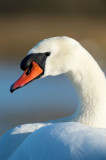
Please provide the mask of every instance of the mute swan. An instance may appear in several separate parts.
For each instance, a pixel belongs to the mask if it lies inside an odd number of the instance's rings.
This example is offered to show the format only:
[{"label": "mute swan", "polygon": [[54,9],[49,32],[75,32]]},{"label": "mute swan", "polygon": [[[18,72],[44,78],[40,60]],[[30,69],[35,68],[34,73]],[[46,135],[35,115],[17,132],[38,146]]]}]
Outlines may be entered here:
[{"label": "mute swan", "polygon": [[28,52],[28,55],[22,60],[21,65],[21,69],[25,71],[22,76],[11,86],[10,91],[12,92],[17,89],[25,85],[30,82],[34,79],[42,78],[50,75],[54,76],[62,73],[66,73],[75,87],[80,99],[80,102],[76,112],[73,116],[68,117],[55,120],[45,123],[40,123],[30,124],[19,126],[6,133],[0,140],[0,159],[17,160],[21,159],[42,160],[90,160],[94,159],[99,160],[106,160],[106,81],[105,76],[96,62],[90,54],[75,40],[71,38],[65,36],[63,37],[55,37],[43,40]]}]

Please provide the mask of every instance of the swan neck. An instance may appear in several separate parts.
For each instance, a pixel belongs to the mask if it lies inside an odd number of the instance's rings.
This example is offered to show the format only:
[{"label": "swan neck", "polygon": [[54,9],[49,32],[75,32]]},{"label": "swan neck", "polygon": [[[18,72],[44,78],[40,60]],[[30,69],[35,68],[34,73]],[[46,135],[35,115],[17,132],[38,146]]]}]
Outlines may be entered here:
[{"label": "swan neck", "polygon": [[75,88],[76,91],[79,97],[79,104],[78,104],[76,112],[71,116],[64,118],[59,119],[49,122],[55,123],[59,122],[63,122],[72,121],[82,123],[89,126],[104,128],[106,127],[106,99],[106,81],[104,73],[102,71],[96,62],[91,55],[87,54],[86,56],[85,54],[85,60],[83,56],[84,61],[80,61],[79,63],[76,63],[80,65],[77,68],[73,69],[70,66],[70,71],[66,73],[71,81],[71,82]]},{"label": "swan neck", "polygon": [[71,118],[70,120],[72,121],[76,121],[90,126],[99,127],[106,127],[106,105],[105,101],[106,89],[106,80],[104,74],[98,65],[93,58],[89,55],[88,55],[90,62],[88,66],[84,62],[84,67],[80,68],[82,67],[79,66],[76,71],[69,71],[68,73],[68,77],[69,77],[77,92],[80,100],[79,104],[75,113]]}]

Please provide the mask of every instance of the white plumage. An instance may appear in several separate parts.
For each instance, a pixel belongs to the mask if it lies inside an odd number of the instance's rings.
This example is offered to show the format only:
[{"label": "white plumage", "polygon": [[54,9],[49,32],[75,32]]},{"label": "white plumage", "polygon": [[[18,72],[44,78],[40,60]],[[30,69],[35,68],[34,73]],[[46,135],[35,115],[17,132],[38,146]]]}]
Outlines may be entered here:
[{"label": "white plumage", "polygon": [[8,132],[0,138],[0,159],[2,160],[6,159],[13,160],[18,160],[20,159],[25,160],[27,159],[36,160],[34,159],[41,160],[88,160],[96,159],[97,160],[106,160],[106,98],[106,80],[104,75],[100,68],[91,55],[76,41],[68,37],[57,37],[53,38],[50,38],[40,42],[33,48],[27,54],[34,53],[41,53],[50,52],[51,54],[46,61],[45,72],[43,77],[50,75],[54,76],[62,73],[66,73],[75,87],[76,90],[80,99],[80,102],[76,112],[74,115],[66,118],[59,119],[45,123],[38,123],[19,126]]}]

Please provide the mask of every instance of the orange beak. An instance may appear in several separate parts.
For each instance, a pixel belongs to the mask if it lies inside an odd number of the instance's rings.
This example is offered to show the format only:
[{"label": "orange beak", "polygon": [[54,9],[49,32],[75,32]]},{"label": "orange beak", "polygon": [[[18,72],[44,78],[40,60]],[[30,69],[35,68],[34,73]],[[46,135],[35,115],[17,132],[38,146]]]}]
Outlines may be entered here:
[{"label": "orange beak", "polygon": [[22,87],[30,82],[36,78],[37,78],[43,73],[43,69],[34,61],[32,61],[32,67],[30,71],[30,73],[28,73],[29,68],[25,70],[25,71],[19,79],[11,86],[10,91],[12,92],[21,87]]}]

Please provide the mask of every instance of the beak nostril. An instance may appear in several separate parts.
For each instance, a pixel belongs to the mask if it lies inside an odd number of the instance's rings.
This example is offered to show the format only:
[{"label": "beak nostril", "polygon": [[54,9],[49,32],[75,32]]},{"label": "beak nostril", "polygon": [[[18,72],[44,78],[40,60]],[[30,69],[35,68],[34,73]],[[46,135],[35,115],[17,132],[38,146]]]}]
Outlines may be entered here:
[{"label": "beak nostril", "polygon": [[26,73],[24,74],[29,75],[31,73],[32,65],[33,67],[32,62],[28,69]]},{"label": "beak nostril", "polygon": [[31,70],[29,68],[28,70],[25,74],[27,75],[31,73]]}]

